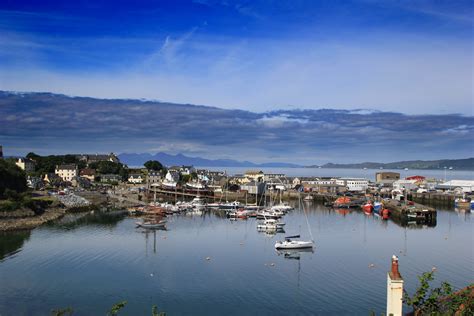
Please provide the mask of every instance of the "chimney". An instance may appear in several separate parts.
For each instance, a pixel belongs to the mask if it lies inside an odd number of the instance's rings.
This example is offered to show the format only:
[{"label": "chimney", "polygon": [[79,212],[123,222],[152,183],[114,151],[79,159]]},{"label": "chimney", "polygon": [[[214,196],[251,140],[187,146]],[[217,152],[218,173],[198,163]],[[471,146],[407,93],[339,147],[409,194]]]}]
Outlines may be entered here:
[{"label": "chimney", "polygon": [[399,264],[397,256],[393,255],[391,261],[391,269],[387,275],[387,306],[386,315],[401,316],[403,315],[402,311],[403,301],[403,286],[404,282],[400,274],[399,269]]},{"label": "chimney", "polygon": [[401,279],[401,276],[399,272],[399,268],[398,257],[394,255],[392,256],[391,265],[391,278],[394,279]]}]

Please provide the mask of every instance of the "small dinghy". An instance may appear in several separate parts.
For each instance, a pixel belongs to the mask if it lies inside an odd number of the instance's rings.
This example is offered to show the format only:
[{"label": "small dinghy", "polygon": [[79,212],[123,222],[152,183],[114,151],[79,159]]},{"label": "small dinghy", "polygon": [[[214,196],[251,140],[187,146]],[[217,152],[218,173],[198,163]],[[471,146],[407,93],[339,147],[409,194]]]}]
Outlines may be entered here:
[{"label": "small dinghy", "polygon": [[165,226],[166,222],[165,220],[162,220],[158,222],[136,222],[137,227],[148,228],[161,228]]},{"label": "small dinghy", "polygon": [[275,243],[275,249],[298,249],[309,248],[313,248],[314,243],[311,241],[293,240],[293,238],[300,238],[300,234],[295,236],[291,236],[285,237],[285,241],[279,241]]}]

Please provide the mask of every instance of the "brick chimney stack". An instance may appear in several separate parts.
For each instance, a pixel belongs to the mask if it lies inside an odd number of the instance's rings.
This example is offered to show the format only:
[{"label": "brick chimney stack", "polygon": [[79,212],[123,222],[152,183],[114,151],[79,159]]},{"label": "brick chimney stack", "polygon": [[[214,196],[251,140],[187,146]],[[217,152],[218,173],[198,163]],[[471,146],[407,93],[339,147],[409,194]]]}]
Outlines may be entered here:
[{"label": "brick chimney stack", "polygon": [[398,257],[394,255],[392,256],[391,267],[391,278],[394,279],[401,279],[401,276],[399,272],[399,268]]},{"label": "brick chimney stack", "polygon": [[401,316],[403,315],[402,311],[403,303],[403,286],[404,282],[399,271],[399,262],[397,256],[393,255],[391,261],[391,269],[387,275],[387,306],[386,315]]}]

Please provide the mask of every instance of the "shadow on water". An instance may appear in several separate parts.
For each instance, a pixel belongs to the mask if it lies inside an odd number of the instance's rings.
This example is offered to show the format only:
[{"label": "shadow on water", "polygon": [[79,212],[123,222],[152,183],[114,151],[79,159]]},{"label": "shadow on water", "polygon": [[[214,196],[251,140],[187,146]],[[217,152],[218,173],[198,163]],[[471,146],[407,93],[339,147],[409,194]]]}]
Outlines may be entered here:
[{"label": "shadow on water", "polygon": [[30,231],[15,231],[11,232],[4,232],[0,233],[0,262],[6,258],[11,256],[19,252],[22,248],[24,243],[29,239],[31,234]]},{"label": "shadow on water", "polygon": [[56,229],[61,229],[70,230],[85,226],[112,227],[114,227],[127,216],[127,211],[121,210],[119,211],[97,211],[81,213],[68,214],[62,218],[56,221],[46,224],[45,227]]}]

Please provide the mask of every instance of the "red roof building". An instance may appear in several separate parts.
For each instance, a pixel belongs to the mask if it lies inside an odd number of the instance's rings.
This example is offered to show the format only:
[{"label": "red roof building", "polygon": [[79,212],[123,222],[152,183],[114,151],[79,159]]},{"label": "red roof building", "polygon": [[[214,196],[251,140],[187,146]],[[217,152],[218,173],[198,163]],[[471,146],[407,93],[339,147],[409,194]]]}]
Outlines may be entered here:
[{"label": "red roof building", "polygon": [[426,177],[417,175],[413,176],[410,176],[405,178],[406,180],[410,180],[423,181],[427,178]]}]

